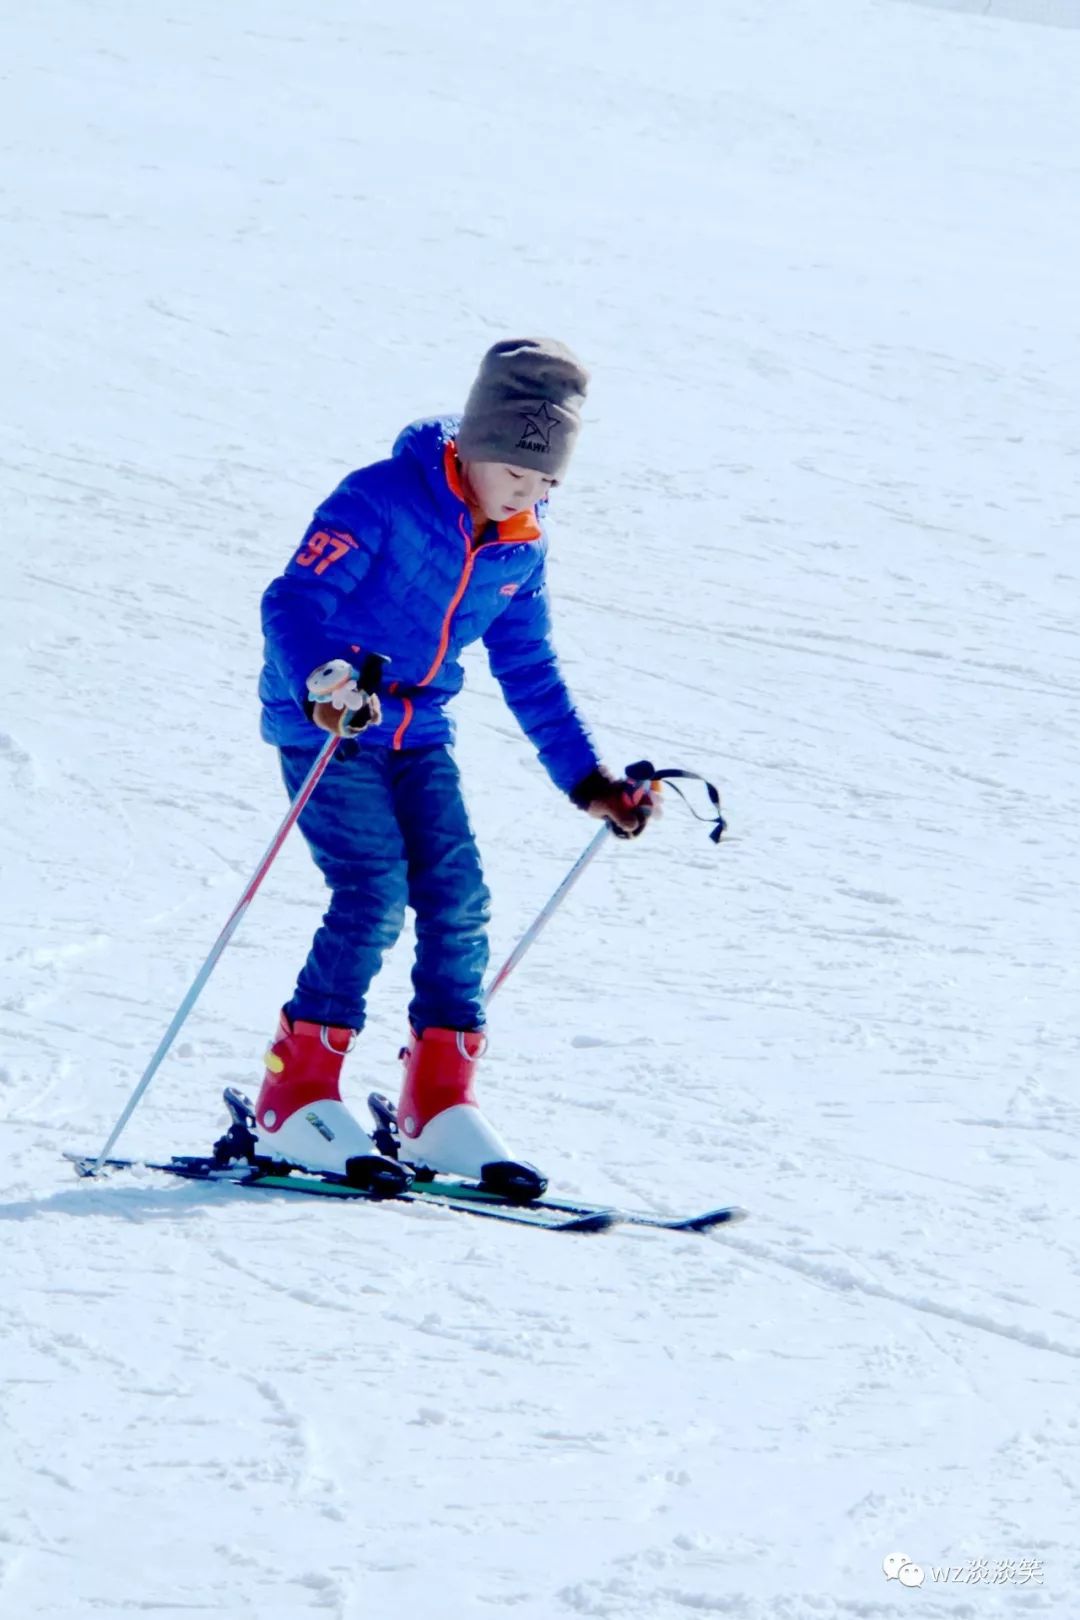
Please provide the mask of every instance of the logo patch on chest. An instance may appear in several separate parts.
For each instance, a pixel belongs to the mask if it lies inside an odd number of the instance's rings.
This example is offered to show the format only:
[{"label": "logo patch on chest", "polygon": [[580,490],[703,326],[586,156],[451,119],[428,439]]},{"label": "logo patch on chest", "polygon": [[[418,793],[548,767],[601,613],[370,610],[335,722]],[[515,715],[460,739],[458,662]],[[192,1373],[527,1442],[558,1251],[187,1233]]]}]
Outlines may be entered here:
[{"label": "logo patch on chest", "polygon": [[499,594],[508,597],[512,597],[517,591],[519,587],[517,583],[509,583],[500,587]]}]

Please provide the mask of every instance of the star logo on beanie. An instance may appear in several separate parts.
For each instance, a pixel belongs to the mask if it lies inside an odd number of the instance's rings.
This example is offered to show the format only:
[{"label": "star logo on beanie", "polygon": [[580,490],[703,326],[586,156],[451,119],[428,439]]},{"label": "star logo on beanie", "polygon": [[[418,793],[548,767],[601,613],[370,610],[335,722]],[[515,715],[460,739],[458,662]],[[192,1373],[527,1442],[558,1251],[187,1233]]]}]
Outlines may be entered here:
[{"label": "star logo on beanie", "polygon": [[546,400],[536,412],[522,412],[524,420],[524,427],[520,444],[530,448],[550,449],[551,433],[560,420],[550,410]]}]

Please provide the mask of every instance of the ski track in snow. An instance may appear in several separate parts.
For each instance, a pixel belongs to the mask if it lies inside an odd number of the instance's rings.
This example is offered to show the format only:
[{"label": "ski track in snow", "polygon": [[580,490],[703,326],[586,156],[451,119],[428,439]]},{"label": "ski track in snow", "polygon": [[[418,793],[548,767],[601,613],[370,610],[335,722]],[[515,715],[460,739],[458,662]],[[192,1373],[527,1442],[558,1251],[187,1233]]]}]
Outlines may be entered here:
[{"label": "ski track in snow", "polygon": [[[331,1],[159,12],[61,4],[10,26],[0,235],[10,357],[0,379],[0,469],[6,500],[0,819],[0,1118],[4,1130],[0,1617],[81,1620],[154,1613],[351,1620],[434,1607],[455,1619],[891,1620],[1075,1615],[1080,1515],[1077,916],[1080,839],[1075,161],[1080,38],[1063,0],[795,0],[673,19],[641,4],[403,15]],[[437,1208],[344,1206],[131,1175],[82,1184],[59,1155],[100,1146],[284,810],[274,756],[256,740],[257,601],[324,493],[416,416],[456,405],[486,344],[521,329],[565,336],[594,369],[585,435],[551,522],[557,640],[568,677],[612,764],[647,756],[717,778],[732,828],[716,850],[674,796],[641,844],[606,850],[494,1005],[484,1099],[560,1192],[670,1213],[738,1201],[752,1221],[707,1237],[628,1230],[579,1239],[494,1227]],[[290,842],[121,1144],[132,1154],[203,1150],[218,1132],[221,1087],[257,1085],[261,1052],[323,903],[305,851]],[[494,896],[493,954],[505,953],[582,849],[588,828],[550,789],[479,657],[469,655],[458,745]],[[392,1090],[408,992],[408,935],[381,975],[349,1084]],[[930,1569],[977,1559],[1042,1561],[1040,1583],[944,1584]],[[902,1547],[928,1571],[918,1594],[885,1579],[881,1560]]]}]

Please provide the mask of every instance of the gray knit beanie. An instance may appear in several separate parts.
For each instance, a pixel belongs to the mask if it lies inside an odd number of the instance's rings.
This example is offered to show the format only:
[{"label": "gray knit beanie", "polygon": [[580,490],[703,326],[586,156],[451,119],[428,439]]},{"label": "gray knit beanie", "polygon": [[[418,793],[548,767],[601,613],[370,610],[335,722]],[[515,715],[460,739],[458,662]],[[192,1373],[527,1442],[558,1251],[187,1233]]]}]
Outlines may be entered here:
[{"label": "gray knit beanie", "polygon": [[567,346],[550,339],[520,339],[499,341],[487,351],[468,398],[456,443],[462,460],[503,462],[560,477],[568,463],[582,422],[580,414],[588,383],[588,374]]}]

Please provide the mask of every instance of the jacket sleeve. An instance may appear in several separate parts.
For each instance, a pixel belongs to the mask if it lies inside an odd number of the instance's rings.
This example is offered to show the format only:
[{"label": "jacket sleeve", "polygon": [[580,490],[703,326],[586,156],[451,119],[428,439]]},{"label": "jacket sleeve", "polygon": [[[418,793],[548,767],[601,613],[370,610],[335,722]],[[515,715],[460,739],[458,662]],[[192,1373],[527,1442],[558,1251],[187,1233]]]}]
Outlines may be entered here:
[{"label": "jacket sleeve", "polygon": [[541,761],[555,785],[567,793],[600,763],[595,745],[565,684],[552,643],[548,594],[542,569],[538,578],[521,588],[483,636],[492,672],[498,680],[510,709],[536,748]]},{"label": "jacket sleeve", "polygon": [[339,656],[356,662],[354,650],[335,642],[328,627],[345,599],[362,583],[387,535],[387,522],[377,476],[383,463],[350,475],[317,510],[296,554],[263,594],[261,612],[268,661],[276,667],[300,706],[305,702],[307,677],[321,664]]}]

